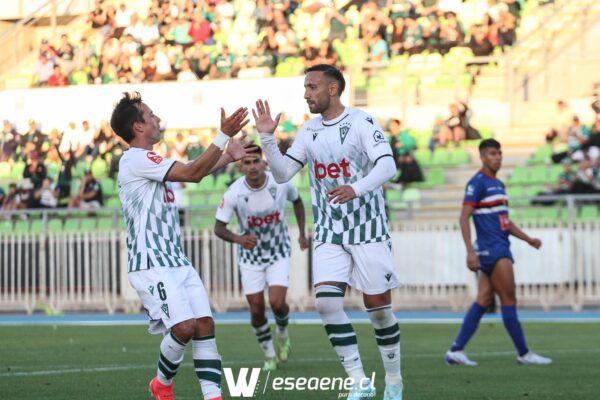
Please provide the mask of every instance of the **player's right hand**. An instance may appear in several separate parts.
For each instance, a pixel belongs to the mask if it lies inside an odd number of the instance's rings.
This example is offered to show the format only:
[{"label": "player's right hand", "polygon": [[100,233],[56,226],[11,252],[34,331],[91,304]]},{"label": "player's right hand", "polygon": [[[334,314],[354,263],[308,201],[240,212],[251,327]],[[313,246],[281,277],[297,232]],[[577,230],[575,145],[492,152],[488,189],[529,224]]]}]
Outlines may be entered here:
[{"label": "player's right hand", "polygon": [[473,251],[467,253],[467,266],[470,270],[474,271],[478,270],[480,265],[479,260],[477,254]]},{"label": "player's right hand", "polygon": [[223,108],[221,108],[221,131],[227,135],[231,137],[235,136],[249,121],[246,117],[248,116],[248,110],[244,107],[239,107],[231,116],[227,117]]},{"label": "player's right hand", "polygon": [[281,115],[281,113],[277,114],[275,120],[273,120],[268,102],[260,99],[256,101],[256,110],[253,109],[252,111],[255,121],[255,126],[259,133],[273,133],[278,126]]},{"label": "player's right hand", "polygon": [[248,234],[250,235],[245,235],[241,236],[238,243],[245,249],[249,250],[255,247],[257,244],[258,239],[256,235],[252,234]]}]

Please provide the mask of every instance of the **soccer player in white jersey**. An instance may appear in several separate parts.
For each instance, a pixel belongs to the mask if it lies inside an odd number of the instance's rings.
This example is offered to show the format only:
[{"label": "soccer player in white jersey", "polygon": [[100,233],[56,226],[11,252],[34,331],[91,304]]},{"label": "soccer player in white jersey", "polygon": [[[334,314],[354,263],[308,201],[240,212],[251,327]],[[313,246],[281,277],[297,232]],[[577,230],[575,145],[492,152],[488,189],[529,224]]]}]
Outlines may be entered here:
[{"label": "soccer player in white jersey", "polygon": [[181,247],[179,216],[170,182],[198,182],[212,171],[232,161],[239,160],[254,149],[232,140],[224,154],[223,150],[227,143],[247,122],[247,110],[241,107],[228,118],[221,109],[221,131],[202,155],[187,164],[164,158],[152,151],[153,145],[161,141],[160,120],[142,100],[139,93],[125,94],[114,109],[111,118],[111,128],[130,146],[120,159],[118,181],[119,191],[127,232],[129,282],[138,293],[150,320],[149,333],[163,333],[156,377],[150,381],[150,391],[156,400],[174,400],[172,381],[184,357],[186,346],[191,340],[195,370],[205,399],[221,399],[221,360],[214,337],[214,324],[206,291],[200,278]]},{"label": "soccer player in white jersey", "polygon": [[280,117],[280,113],[273,121],[268,103],[258,99],[253,113],[264,151],[276,182],[286,182],[308,163],[315,228],[313,250],[313,281],[316,297],[315,306],[321,317],[330,340],[348,375],[356,382],[349,395],[349,399],[374,396],[376,388],[366,379],[358,349],[356,334],[343,308],[343,299],[348,284],[361,291],[375,334],[386,374],[384,400],[402,399],[403,384],[400,369],[400,333],[397,321],[391,309],[391,289],[398,286],[384,202],[382,187],[396,172],[392,150],[375,118],[359,110],[344,106],[339,98],[345,87],[344,77],[336,67],[320,64],[306,70],[304,97],[312,113],[321,115],[308,121],[299,131],[294,142],[285,155],[280,154],[273,133]]},{"label": "soccer player in white jersey", "polygon": [[[279,185],[270,173],[265,172],[266,164],[261,153],[254,153],[240,160],[240,166],[244,176],[235,181],[226,192],[216,214],[215,234],[225,240],[239,245],[238,259],[243,289],[250,307],[252,326],[265,357],[264,371],[277,369],[277,360],[287,362],[290,349],[290,339],[287,331],[289,308],[286,299],[289,276],[291,246],[285,212],[285,204],[288,200],[293,203],[293,209],[299,229],[299,245],[302,250],[307,249],[307,240],[305,234],[305,215],[303,203],[295,186],[290,181]],[[277,328],[277,354],[274,346],[266,313],[264,291],[268,287],[270,305],[275,317]],[[240,228],[240,235],[226,228],[234,213],[237,217]]]}]

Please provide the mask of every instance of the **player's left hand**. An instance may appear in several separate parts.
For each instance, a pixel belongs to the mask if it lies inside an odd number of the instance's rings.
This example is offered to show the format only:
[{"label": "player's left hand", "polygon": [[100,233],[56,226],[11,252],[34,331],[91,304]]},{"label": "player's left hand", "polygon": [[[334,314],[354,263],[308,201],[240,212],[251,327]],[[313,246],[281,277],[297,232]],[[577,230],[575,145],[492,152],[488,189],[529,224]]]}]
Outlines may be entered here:
[{"label": "player's left hand", "polygon": [[535,249],[539,249],[542,245],[542,244],[541,240],[537,238],[534,238],[529,241],[529,245],[535,248]]},{"label": "player's left hand", "polygon": [[332,204],[343,204],[357,197],[355,192],[353,188],[349,185],[343,185],[332,189],[327,192],[329,200]]},{"label": "player's left hand", "polygon": [[300,247],[301,250],[304,250],[308,248],[308,241],[305,235],[303,234],[301,234],[298,240]]}]

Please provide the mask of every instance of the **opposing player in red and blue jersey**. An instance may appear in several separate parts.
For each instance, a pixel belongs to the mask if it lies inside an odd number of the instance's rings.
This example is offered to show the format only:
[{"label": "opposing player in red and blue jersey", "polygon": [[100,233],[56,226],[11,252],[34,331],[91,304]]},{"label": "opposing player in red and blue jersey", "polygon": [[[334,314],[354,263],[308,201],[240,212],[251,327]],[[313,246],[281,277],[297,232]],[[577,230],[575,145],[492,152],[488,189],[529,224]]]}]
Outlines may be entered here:
[{"label": "opposing player in red and blue jersey", "polygon": [[[463,365],[476,366],[476,362],[469,359],[462,351],[477,329],[480,320],[487,308],[492,304],[495,293],[500,297],[503,322],[517,350],[517,362],[521,364],[550,364],[553,360],[535,354],[528,349],[522,328],[517,315],[513,259],[510,249],[509,235],[513,235],[539,250],[542,244],[540,240],[530,237],[509,220],[508,200],[504,185],[496,176],[502,164],[502,153],[500,143],[494,139],[487,139],[480,142],[479,149],[483,167],[467,184],[460,220],[460,227],[467,251],[467,267],[478,274],[478,292],[477,299],[466,314],[459,332],[451,348],[445,355],[445,362],[449,365]],[[473,216],[477,238],[474,244],[471,239],[471,232],[469,220]]]}]

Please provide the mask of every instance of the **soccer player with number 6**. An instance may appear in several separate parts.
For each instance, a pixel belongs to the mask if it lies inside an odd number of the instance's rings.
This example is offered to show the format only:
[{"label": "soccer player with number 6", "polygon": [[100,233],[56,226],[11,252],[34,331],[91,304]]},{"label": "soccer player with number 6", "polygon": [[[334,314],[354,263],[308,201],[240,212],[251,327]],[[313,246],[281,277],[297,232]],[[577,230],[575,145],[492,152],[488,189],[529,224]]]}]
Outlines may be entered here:
[{"label": "soccer player with number 6", "polygon": [[[255,147],[231,140],[247,123],[247,109],[239,108],[229,118],[221,108],[221,130],[206,151],[196,159],[186,164],[173,160],[165,159],[153,151],[153,145],[161,141],[160,120],[143,101],[139,93],[126,93],[116,105],[111,116],[111,128],[130,146],[120,159],[118,180],[119,194],[127,230],[128,262],[128,281],[138,293],[150,320],[149,332],[165,334],[160,346],[157,375],[150,383],[149,388],[155,400],[174,400],[172,381],[183,359],[187,344],[191,341],[195,370],[205,399],[221,399],[221,358],[218,352],[214,335],[214,323],[206,291],[200,277],[183,251],[181,244],[179,216],[170,182],[198,182],[214,170],[252,153]],[[223,152],[228,142],[227,150]]]}]

